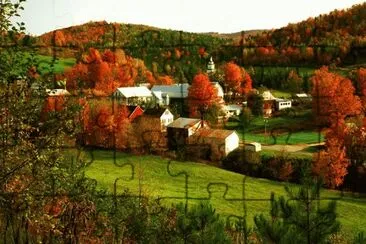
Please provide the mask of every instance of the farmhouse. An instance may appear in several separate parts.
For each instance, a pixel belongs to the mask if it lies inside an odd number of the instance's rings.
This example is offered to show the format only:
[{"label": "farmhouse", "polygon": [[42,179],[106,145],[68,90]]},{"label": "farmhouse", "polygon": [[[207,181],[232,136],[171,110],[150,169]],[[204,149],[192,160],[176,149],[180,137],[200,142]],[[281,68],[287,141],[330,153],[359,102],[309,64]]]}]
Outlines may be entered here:
[{"label": "farmhouse", "polygon": [[162,108],[159,107],[155,108],[150,108],[145,110],[144,112],[143,119],[147,119],[148,120],[152,123],[155,124],[159,124],[161,129],[161,132],[165,132],[167,129],[167,125],[173,122],[174,118],[174,115],[166,108]]},{"label": "farmhouse", "polygon": [[170,150],[175,150],[177,149],[179,145],[184,145],[186,142],[187,138],[191,136],[198,131],[198,129],[205,127],[208,127],[206,123],[200,120],[201,119],[185,118],[182,117],[177,119],[171,123],[167,125],[168,146]]},{"label": "farmhouse", "polygon": [[120,87],[122,88],[117,88],[117,89],[113,94],[114,97],[121,100],[121,102],[126,104],[129,105],[137,105],[145,103],[151,102],[153,98],[153,96],[150,90],[146,87]]},{"label": "farmhouse", "polygon": [[228,155],[232,151],[239,147],[239,136],[235,131],[231,130],[214,129],[204,128],[200,128],[196,133],[189,137],[189,144],[206,144],[210,146],[211,152],[211,158],[218,159]]}]

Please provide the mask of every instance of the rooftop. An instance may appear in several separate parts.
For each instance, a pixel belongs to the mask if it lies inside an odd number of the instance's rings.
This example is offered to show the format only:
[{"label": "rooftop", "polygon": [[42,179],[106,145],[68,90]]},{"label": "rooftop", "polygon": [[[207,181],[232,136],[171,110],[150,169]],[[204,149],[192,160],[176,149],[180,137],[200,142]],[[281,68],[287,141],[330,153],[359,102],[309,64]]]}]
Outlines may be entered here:
[{"label": "rooftop", "polygon": [[188,128],[192,127],[198,123],[202,122],[201,121],[200,119],[186,118],[185,118],[182,117],[177,119],[168,125],[167,126],[167,127],[174,128]]},{"label": "rooftop", "polygon": [[151,97],[152,95],[151,91],[146,87],[142,86],[143,87],[125,87],[117,88],[117,91],[115,92],[118,92],[123,96],[127,98],[132,97]]},{"label": "rooftop", "polygon": [[225,139],[234,133],[237,133],[233,130],[232,130],[214,129],[202,128],[198,130],[193,136],[211,138]]},{"label": "rooftop", "polygon": [[156,85],[152,87],[151,91],[154,92],[159,92],[167,94],[169,97],[174,98],[186,98],[188,95],[188,89],[190,85],[187,83],[182,83],[184,84],[165,85]]}]

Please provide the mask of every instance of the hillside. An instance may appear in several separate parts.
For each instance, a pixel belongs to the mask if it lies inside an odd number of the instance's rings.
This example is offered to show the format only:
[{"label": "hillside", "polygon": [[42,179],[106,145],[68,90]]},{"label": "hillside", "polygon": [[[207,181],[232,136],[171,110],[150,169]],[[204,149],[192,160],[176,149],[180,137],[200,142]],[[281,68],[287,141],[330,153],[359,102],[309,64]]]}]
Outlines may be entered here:
[{"label": "hillside", "polygon": [[301,22],[293,24],[290,24],[285,27],[257,35],[259,36],[253,40],[257,45],[259,40],[264,41],[267,39],[267,43],[262,43],[275,46],[300,45],[334,45],[346,48],[350,45],[355,45],[357,46],[366,44],[366,3],[355,5],[349,9],[335,10],[328,14],[320,15],[314,18],[309,18]]},{"label": "hillside", "polygon": [[[231,215],[243,216],[243,204],[238,201],[228,201],[223,198],[230,199],[238,199],[242,198],[243,185],[243,179],[245,176],[217,168],[202,164],[190,162],[173,162],[170,167],[171,175],[167,172],[167,164],[168,160],[157,156],[133,156],[122,153],[117,153],[115,162],[112,151],[94,151],[92,154],[93,161],[86,170],[86,175],[97,180],[98,186],[112,192],[114,183],[117,178],[120,180],[117,183],[117,192],[123,192],[124,189],[128,189],[133,193],[137,195],[140,191],[152,198],[163,197],[162,203],[168,205],[183,201],[185,194],[185,176],[179,173],[185,171],[188,176],[188,186],[187,190],[190,198],[188,204],[194,204],[198,202],[196,199],[210,199],[210,203],[214,206],[219,214],[224,217]],[[326,198],[333,197],[340,198],[337,203],[337,211],[339,220],[341,223],[341,230],[346,238],[351,239],[358,231],[366,231],[366,205],[365,199],[347,196],[341,197],[340,192],[327,190],[321,191],[321,197]],[[276,196],[285,194],[284,187],[287,184],[268,180],[246,177],[245,184],[245,197],[251,199],[269,199],[271,192],[275,192]],[[253,226],[253,219],[254,215],[262,213],[267,213],[270,205],[270,201],[253,200],[246,202],[249,226]],[[134,177],[131,179],[132,172],[131,165],[133,165]],[[225,185],[227,185],[227,194],[225,197]],[[217,183],[209,187],[209,183]],[[131,164],[126,166],[121,166],[126,163]],[[296,187],[294,184],[289,186]]]},{"label": "hillside", "polygon": [[[241,32],[233,33],[192,33],[158,28],[144,25],[140,25],[99,22],[91,22],[84,24],[56,30],[42,35],[37,38],[37,44],[42,47],[38,53],[52,56],[55,50],[58,57],[71,58],[76,58],[76,62],[80,61],[89,48],[103,49],[111,49],[120,48],[130,57],[142,60],[148,69],[160,74],[173,76],[177,80],[184,82],[191,80],[192,76],[200,70],[206,70],[206,65],[211,55],[217,65],[233,60],[241,65],[250,66],[305,66],[318,67],[332,64],[338,66],[361,64],[366,63],[366,2],[345,10],[335,10],[328,14],[309,19],[274,30],[256,30],[244,31],[244,41]],[[56,48],[49,48],[55,44]]]}]

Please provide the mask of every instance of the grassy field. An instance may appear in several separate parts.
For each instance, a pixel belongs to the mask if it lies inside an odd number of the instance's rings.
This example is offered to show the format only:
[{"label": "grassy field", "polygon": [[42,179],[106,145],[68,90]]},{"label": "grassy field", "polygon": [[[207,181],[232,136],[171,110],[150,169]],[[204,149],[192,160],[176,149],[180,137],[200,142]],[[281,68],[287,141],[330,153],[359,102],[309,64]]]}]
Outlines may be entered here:
[{"label": "grassy field", "polygon": [[[39,64],[39,70],[41,74],[43,74],[52,72],[51,64],[53,63],[53,58],[50,56],[37,55],[37,60]],[[71,67],[75,64],[76,60],[73,58],[59,58],[61,59],[57,59],[54,64],[54,72],[57,73],[63,73],[66,68]]]},{"label": "grassy field", "polygon": [[[210,199],[211,203],[216,209],[219,214],[224,217],[231,215],[243,216],[243,202],[232,200],[225,200],[224,196],[227,185],[227,190],[226,199],[238,199],[242,198],[243,186],[243,181],[245,178],[245,198],[254,200],[246,202],[249,225],[253,225],[253,218],[256,214],[268,212],[270,204],[269,199],[272,191],[277,195],[283,195],[285,183],[276,182],[264,179],[260,179],[248,177],[214,167],[198,163],[186,162],[173,162],[169,168],[173,176],[185,171],[188,176],[188,188],[189,204],[194,204],[198,201],[191,198]],[[167,164],[168,160],[157,156],[133,156],[119,152],[114,163],[112,151],[93,151],[94,162],[86,169],[86,175],[97,180],[99,187],[107,189],[112,192],[115,179],[120,178],[117,191],[120,192],[127,188],[137,195],[140,190],[145,194],[153,198],[161,197],[168,198],[162,201],[164,204],[168,205],[182,201],[185,195],[185,175],[180,175],[175,177],[170,175],[167,171]],[[338,218],[342,225],[342,231],[344,235],[350,238],[360,231],[366,231],[366,199],[352,197],[347,195],[337,200],[337,208]],[[324,198],[331,197],[341,197],[340,192],[327,190],[323,190],[320,196]],[[128,162],[134,166],[134,175],[130,167],[126,166],[125,167],[117,166]],[[131,180],[127,180],[133,175],[135,177]],[[208,187],[210,183],[218,183],[212,185]],[[320,202],[325,204],[326,200]]]},{"label": "grassy field", "polygon": [[262,118],[258,117],[252,120],[247,128],[244,130],[240,127],[240,123],[235,121],[229,122],[225,125],[226,129],[236,130],[242,139],[249,142],[258,142],[264,144],[278,144],[282,145],[287,144],[291,145],[298,144],[310,144],[324,141],[324,136],[314,128],[314,124],[312,120],[310,111],[305,111],[294,117],[288,116],[275,117],[265,120]]}]

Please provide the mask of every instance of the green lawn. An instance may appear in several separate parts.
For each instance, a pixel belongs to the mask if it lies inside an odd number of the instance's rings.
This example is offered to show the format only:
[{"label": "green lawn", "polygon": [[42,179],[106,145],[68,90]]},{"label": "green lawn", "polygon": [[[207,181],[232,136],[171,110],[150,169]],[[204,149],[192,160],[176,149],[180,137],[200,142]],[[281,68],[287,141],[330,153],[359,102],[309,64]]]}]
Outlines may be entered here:
[{"label": "green lawn", "polygon": [[[66,68],[71,67],[76,63],[76,62],[75,58],[57,58],[54,64],[54,72],[57,73],[63,73]],[[49,56],[37,55],[37,60],[39,64],[39,70],[41,74],[43,74],[52,72],[51,64],[53,63],[53,57]]]},{"label": "green lawn", "polygon": [[[324,136],[316,130],[312,121],[310,111],[303,111],[294,116],[285,116],[269,118],[266,121],[260,117],[253,119],[245,130],[242,129],[239,122],[229,122],[225,124],[226,129],[236,130],[241,138],[251,142],[254,141],[264,144],[288,144],[292,145],[297,144],[310,144],[324,141]],[[271,135],[271,134],[276,137],[276,142]]]},{"label": "green lawn", "polygon": [[291,98],[291,96],[292,96],[290,92],[285,91],[277,90],[270,89],[270,91],[274,97],[279,98]]},{"label": "green lawn", "polygon": [[[226,199],[238,199],[242,198],[243,186],[243,181],[245,178],[245,198],[253,200],[246,202],[248,220],[250,225],[253,225],[253,216],[260,213],[267,213],[270,205],[268,201],[271,191],[279,195],[284,194],[284,183],[267,180],[248,177],[214,167],[202,164],[189,162],[172,162],[170,169],[172,174],[176,175],[182,172],[186,172],[188,176],[188,197],[193,198],[208,199],[222,216],[236,215],[243,216],[243,203],[239,201],[228,201],[224,199],[225,186],[228,185]],[[117,153],[116,162],[113,162],[113,152],[109,151],[96,151],[93,153],[94,161],[86,170],[86,175],[97,180],[100,187],[107,189],[112,192],[115,179],[120,178],[117,191],[120,192],[126,188],[130,189],[133,193],[138,194],[139,190],[153,198],[161,197],[172,198],[163,200],[163,203],[168,205],[179,202],[185,195],[185,178],[183,174],[176,177],[169,175],[167,171],[167,160],[157,156],[133,156],[122,153]],[[342,231],[348,238],[353,237],[358,231],[366,231],[366,199],[345,196],[338,201],[337,207],[338,217],[342,225]],[[340,197],[340,193],[336,191],[322,190],[321,197]],[[131,167],[127,166],[123,167],[117,166],[128,162],[134,166],[134,179],[128,180],[132,175]],[[194,204],[198,200],[190,199],[188,204]],[[212,186],[208,189],[208,183],[219,183]],[[320,202],[326,202],[326,200]]]},{"label": "green lawn", "polygon": [[258,142],[262,144],[278,144],[282,145],[289,144],[287,145],[304,144],[309,144],[321,142],[324,140],[324,136],[321,133],[319,139],[319,133],[315,131],[304,131],[289,133],[291,132],[284,132],[279,135],[274,135],[275,139],[271,135],[271,131],[267,130],[266,134],[262,133],[261,134],[251,133],[246,133],[238,131],[237,131],[239,134],[242,140],[245,139],[245,141],[252,142]]}]

